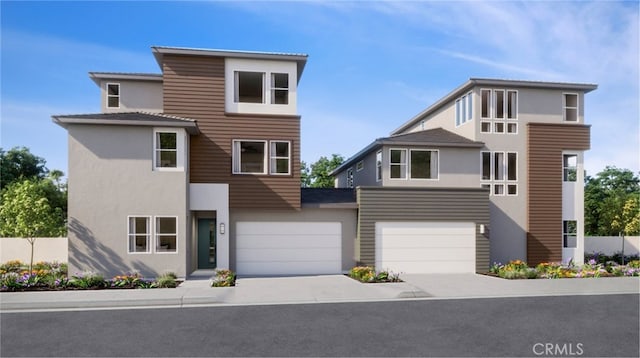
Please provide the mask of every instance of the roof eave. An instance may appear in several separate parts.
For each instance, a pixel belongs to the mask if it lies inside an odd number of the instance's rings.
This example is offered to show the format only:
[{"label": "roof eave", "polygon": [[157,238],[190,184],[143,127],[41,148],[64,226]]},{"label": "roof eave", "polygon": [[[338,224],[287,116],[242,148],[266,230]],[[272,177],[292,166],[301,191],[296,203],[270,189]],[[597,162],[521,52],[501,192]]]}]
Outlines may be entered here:
[{"label": "roof eave", "polygon": [[349,158],[343,163],[329,173],[330,176],[334,176],[342,171],[346,168],[372,151],[382,145],[379,139],[376,140]]},{"label": "roof eave", "polygon": [[71,124],[108,125],[140,126],[184,128],[190,135],[197,135],[201,133],[196,122],[184,121],[166,122],[168,121],[147,121],[125,120],[101,119],[77,118],[61,116],[52,116],[53,122],[64,128]]}]

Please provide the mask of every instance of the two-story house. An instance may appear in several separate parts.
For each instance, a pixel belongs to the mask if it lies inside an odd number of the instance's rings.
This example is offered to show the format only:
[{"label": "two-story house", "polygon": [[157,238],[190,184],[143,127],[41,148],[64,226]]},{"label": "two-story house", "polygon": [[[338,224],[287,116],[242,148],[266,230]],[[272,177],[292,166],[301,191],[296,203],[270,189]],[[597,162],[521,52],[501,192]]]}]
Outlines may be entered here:
[{"label": "two-story house", "polygon": [[446,261],[450,271],[486,270],[490,262],[506,262],[517,258],[530,263],[571,261],[582,264],[584,251],[583,168],[584,151],[590,148],[590,127],[584,124],[584,95],[598,87],[592,84],[522,81],[472,78],[393,131],[390,137],[380,138],[349,159],[333,172],[337,187],[356,189],[358,201],[358,237],[355,251],[357,260],[376,266],[415,272],[433,272]]},{"label": "two-story house", "polygon": [[92,72],[89,77],[100,87],[101,113],[53,116],[53,121],[67,129],[69,150],[68,186],[69,194],[69,272],[89,270],[112,276],[133,270],[150,277],[169,270],[184,278],[199,269],[231,268],[244,275],[326,273],[339,273],[353,266],[353,244],[356,234],[356,213],[351,191],[336,191],[327,198],[310,195],[304,201],[300,186],[300,117],[297,111],[297,89],[308,55],[162,47],[151,47],[161,71],[157,74]]}]

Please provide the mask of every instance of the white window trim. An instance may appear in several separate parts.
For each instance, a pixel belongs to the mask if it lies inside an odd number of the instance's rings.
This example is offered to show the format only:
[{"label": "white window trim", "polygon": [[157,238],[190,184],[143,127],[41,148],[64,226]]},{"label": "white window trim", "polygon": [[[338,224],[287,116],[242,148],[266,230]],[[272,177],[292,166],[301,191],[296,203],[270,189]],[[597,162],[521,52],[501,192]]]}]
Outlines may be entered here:
[{"label": "white window trim", "polygon": [[[283,140],[270,140],[269,143],[269,174],[277,176],[286,176],[291,175],[291,168],[292,146],[291,141]],[[272,153],[272,149],[271,144],[274,143],[288,143],[288,157],[280,157],[276,156]],[[288,167],[286,173],[278,173],[273,170],[277,169],[270,164],[272,159],[288,159]]]},{"label": "white window trim", "polygon": [[[505,120],[507,115],[506,110],[506,90],[504,89],[493,89],[493,94],[492,98],[493,100],[492,107],[494,110],[492,114],[493,115],[493,119],[498,120]],[[498,110],[497,99],[497,93],[502,91],[503,95],[503,101],[502,105],[503,117],[498,119],[497,114]]]},{"label": "white window trim", "polygon": [[[572,249],[576,249],[578,246],[578,220],[576,219],[570,219],[568,220],[562,220],[562,246],[563,248]],[[575,222],[576,233],[572,233],[566,232],[565,227],[565,222]],[[575,247],[569,246],[565,246],[565,237],[568,237],[571,236],[575,237],[576,242],[576,246]]]},{"label": "white window trim", "polygon": [[[179,225],[178,216],[163,215],[153,216],[153,247],[154,253],[159,254],[178,254],[179,244],[178,233],[179,229]],[[158,244],[160,243],[159,236],[164,234],[159,234],[157,227],[157,218],[175,218],[176,222],[176,231],[175,235],[176,239],[176,251],[162,251],[158,250]],[[168,235],[170,234],[165,234]]]},{"label": "white window trim", "polygon": [[471,91],[467,93],[456,99],[454,106],[455,112],[455,126],[458,127],[463,125],[473,120],[473,92]]},{"label": "white window trim", "polygon": [[[494,159],[492,151],[481,151],[480,154],[480,171],[481,169],[480,176],[481,182],[486,183],[490,183],[493,179],[493,163]],[[483,179],[483,172],[482,174],[483,166],[483,153],[488,153],[489,155],[489,173],[489,179]]]},{"label": "white window trim", "polygon": [[[580,121],[580,117],[579,112],[580,102],[579,104],[580,97],[578,93],[568,92],[563,92],[562,97],[562,110],[563,122],[574,123],[579,123]],[[575,106],[576,114],[576,119],[575,121],[571,120],[567,120],[566,115],[566,109],[570,108],[572,109],[575,107],[567,107],[566,100],[566,95],[575,95],[576,97],[576,108]]]},{"label": "white window trim", "polygon": [[[384,151],[380,150],[376,152],[376,158],[375,156],[376,164],[376,182],[381,182],[383,179],[383,152]],[[379,162],[378,160],[378,153],[380,157],[380,158]]]},{"label": "white window trim", "polygon": [[[519,195],[519,153],[512,151],[480,151],[480,185],[490,185],[490,196],[510,196],[514,197]],[[508,162],[508,154],[516,154],[516,166],[515,170],[516,176],[516,180],[510,180],[508,174],[509,169]],[[495,166],[495,153],[502,153],[503,155],[501,166],[503,171],[504,177],[503,179],[496,179]],[[490,179],[482,179],[483,159],[483,153],[489,153]],[[503,194],[495,194],[495,185],[503,185]],[[516,185],[516,194],[508,194],[508,185]]]},{"label": "white window trim", "polygon": [[[152,254],[154,245],[153,238],[153,229],[152,216],[146,215],[128,215],[126,223],[127,236],[125,241],[127,253],[131,255],[145,255]],[[147,230],[148,228],[147,237],[147,251],[142,252],[132,251],[131,252],[130,245],[131,236],[135,236],[137,234],[130,232],[130,222],[131,218],[147,218]]]},{"label": "white window trim", "polygon": [[[440,162],[439,149],[434,149],[421,148],[417,149],[409,149],[407,161],[408,161],[407,166],[407,178],[411,180],[420,181],[439,181]],[[411,156],[414,151],[436,152],[436,158],[437,156],[436,165],[436,178],[415,178],[411,177]]]},{"label": "white window trim", "polygon": [[[578,169],[579,153],[575,152],[567,151],[563,151],[562,154],[562,173],[561,171],[562,178],[562,182],[565,183],[577,183],[579,179],[578,176]],[[567,181],[566,182],[564,173],[566,168],[568,168],[569,167],[565,167],[564,158],[566,156],[575,156],[576,158],[576,164],[575,168],[576,174],[576,180],[574,181]]]},{"label": "white window trim", "polygon": [[[105,106],[106,108],[111,109],[117,109],[121,108],[122,88],[122,87],[120,83],[111,82],[107,82],[105,86],[106,101]],[[118,95],[110,95],[109,92],[109,86],[112,85],[116,85],[118,88]],[[117,97],[118,99],[118,106],[109,106],[109,98],[111,98],[112,97]]]},{"label": "white window trim", "polygon": [[[506,190],[506,184],[503,182],[502,182],[499,181],[492,184],[492,193],[490,193],[494,196],[505,196]],[[495,188],[498,186],[502,186],[503,190],[502,189],[502,193],[496,194],[495,192]]]},{"label": "white window trim", "polygon": [[[232,142],[232,173],[235,175],[267,175],[269,172],[268,167],[269,169],[268,160],[269,154],[268,142],[267,140],[253,139],[233,139]],[[241,157],[237,155],[241,154],[236,152],[236,143],[242,142],[259,142],[263,143],[264,147],[263,164],[263,172],[248,172],[236,171],[235,160],[236,162],[236,156],[239,163],[238,168],[242,168]]]},{"label": "white window trim", "polygon": [[[506,122],[502,120],[497,120],[493,122],[493,133],[499,134],[503,134],[506,133]],[[497,128],[498,124],[502,124],[502,131],[498,131]]]},{"label": "white window trim", "polygon": [[[409,163],[409,153],[407,148],[389,148],[389,160],[388,164],[389,170],[389,179],[392,180],[401,180],[405,181],[409,179],[408,177],[409,175],[408,171]],[[404,164],[404,178],[392,178],[391,173],[391,166],[394,165],[398,165],[402,167],[402,163],[393,163],[391,162],[392,158],[391,153],[392,150],[397,150],[406,152],[405,157],[406,162]]]},{"label": "white window trim", "polygon": [[361,160],[357,162],[356,167],[356,171],[358,172],[363,170],[364,168],[364,162],[365,161]]},{"label": "white window trim", "polygon": [[[506,125],[506,129],[505,133],[508,135],[517,135],[518,133],[518,123],[514,122],[507,122]],[[515,125],[516,131],[514,132],[509,132],[509,125]]]},{"label": "white window trim", "polygon": [[[153,129],[153,161],[152,166],[154,171],[184,171],[186,153],[185,155],[186,140],[184,130],[180,129],[170,128],[163,128],[159,127]],[[156,165],[157,161],[157,156],[158,152],[157,145],[157,141],[158,133],[176,133],[176,167],[159,167]]]},{"label": "white window trim", "polygon": [[[233,74],[233,102],[236,104],[242,104],[246,103],[255,104],[263,104],[267,103],[266,100],[267,96],[266,92],[266,83],[267,81],[265,77],[267,77],[267,73],[263,71],[238,70],[237,70],[235,70]],[[254,103],[255,102],[243,102],[239,101],[238,97],[239,91],[239,72],[252,73],[262,73],[262,101]]]},{"label": "white window trim", "polygon": [[[519,95],[518,90],[506,90],[506,98],[504,111],[505,113],[505,119],[508,121],[514,121],[518,120],[519,108]],[[508,104],[509,92],[516,92],[515,111],[515,118],[508,118]]]},{"label": "white window trim", "polygon": [[[510,196],[518,196],[518,184],[515,182],[507,182],[505,189],[505,195]],[[508,186],[515,186],[516,190],[516,193],[514,194],[509,194]]]},{"label": "white window trim", "polygon": [[[506,181],[513,184],[518,182],[518,168],[519,170],[518,163],[518,156],[519,158],[518,152],[508,151],[510,152],[505,152],[504,163],[505,177],[505,181]],[[509,169],[508,158],[509,154],[515,154],[516,156],[515,167],[516,165],[515,171],[516,175],[516,179],[514,180],[510,180],[509,177],[508,173]]]},{"label": "white window trim", "polygon": [[[485,134],[489,134],[493,133],[493,122],[485,119],[482,119],[480,123],[480,132]],[[483,131],[482,128],[482,124],[483,124],[485,123],[489,124],[489,131]]]},{"label": "white window trim", "polygon": [[[480,118],[483,119],[492,119],[493,117],[493,90],[488,88],[481,88],[480,93]],[[488,105],[489,107],[487,113],[488,111],[488,117],[483,117],[482,114],[482,100],[483,102],[482,95],[483,91],[488,91],[489,93],[489,101]]]},{"label": "white window trim", "polygon": [[353,167],[349,167],[346,172],[346,184],[348,188],[353,188],[354,186],[354,172]]},{"label": "white window trim", "polygon": [[[281,72],[273,71],[269,73],[269,89],[270,87],[269,93],[270,99],[269,104],[279,106],[288,105],[289,101],[290,88],[289,87],[290,82],[289,77],[289,73],[285,72]],[[286,90],[287,92],[287,102],[286,104],[282,104],[274,103],[274,98],[275,98],[273,94],[274,91],[283,91]],[[287,75],[287,81],[288,87],[275,87],[275,83],[274,76],[276,74],[282,74]]]}]

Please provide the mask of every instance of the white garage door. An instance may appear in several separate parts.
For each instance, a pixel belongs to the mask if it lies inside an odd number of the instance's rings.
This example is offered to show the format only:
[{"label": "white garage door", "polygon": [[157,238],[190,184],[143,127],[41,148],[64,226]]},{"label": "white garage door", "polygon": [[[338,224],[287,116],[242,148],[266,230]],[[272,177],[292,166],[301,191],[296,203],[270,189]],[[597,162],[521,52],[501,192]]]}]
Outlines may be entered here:
[{"label": "white garage door", "polygon": [[387,269],[397,273],[475,273],[475,224],[468,222],[377,222],[375,226],[375,261],[376,269]]},{"label": "white garage door", "polygon": [[238,222],[236,226],[236,271],[241,275],[332,274],[341,273],[341,222]]}]

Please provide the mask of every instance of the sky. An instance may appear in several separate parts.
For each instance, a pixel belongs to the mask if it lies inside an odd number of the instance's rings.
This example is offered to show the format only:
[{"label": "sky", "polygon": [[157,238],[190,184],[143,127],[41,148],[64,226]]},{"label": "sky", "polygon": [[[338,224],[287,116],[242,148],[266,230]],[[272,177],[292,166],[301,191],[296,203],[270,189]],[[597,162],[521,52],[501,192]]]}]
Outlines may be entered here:
[{"label": "sky", "polygon": [[348,158],[377,138],[388,136],[390,132],[472,77],[549,81],[597,83],[598,89],[586,95],[585,122],[591,125],[591,150],[584,155],[587,175],[594,175],[609,165],[640,172],[639,1],[504,2],[380,1],[355,2],[337,1],[319,2],[227,1],[189,2],[111,1],[37,2],[0,0],[0,146],[5,150],[17,146],[26,146],[35,154],[46,159],[48,168],[67,171],[67,135],[64,129],[52,123],[50,115],[100,112],[99,88],[88,78],[88,72],[142,72],[161,73],[149,47],[164,46],[298,53],[310,55],[298,87],[298,111],[302,117],[301,134],[302,160],[310,163],[335,153]]}]

